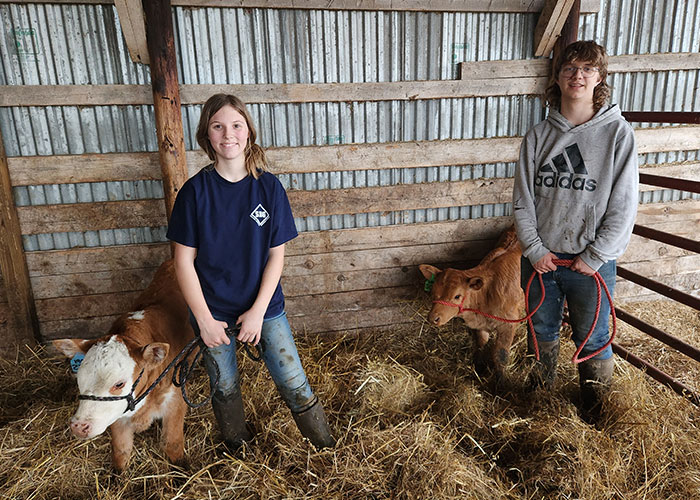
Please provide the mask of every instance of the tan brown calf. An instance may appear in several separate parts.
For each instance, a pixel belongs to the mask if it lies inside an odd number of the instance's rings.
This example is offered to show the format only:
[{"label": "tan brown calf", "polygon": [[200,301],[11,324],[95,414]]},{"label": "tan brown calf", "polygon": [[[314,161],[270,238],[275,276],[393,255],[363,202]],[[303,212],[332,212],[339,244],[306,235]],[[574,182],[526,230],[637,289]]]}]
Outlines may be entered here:
[{"label": "tan brown calf", "polygon": [[[143,372],[133,392],[135,398],[151,385],[170,362],[194,336],[188,321],[188,310],[176,280],[172,260],[161,265],[151,283],[135,302],[131,312],[120,315],[105,336],[95,340],[73,339],[54,340],[54,345],[69,358],[78,353],[86,354],[77,373],[77,382],[81,396],[100,397],[126,396],[139,376]],[[166,456],[174,463],[184,462],[184,445],[183,432],[186,404],[179,389],[173,386],[169,373],[133,410],[128,408],[126,399],[106,401],[81,399],[77,411],[71,419],[70,428],[74,435],[80,438],[92,438],[111,428],[113,466],[120,471],[126,468],[132,450],[134,434],[147,429],[155,419],[163,419],[162,438]]]},{"label": "tan brown calf", "polygon": [[[476,309],[503,318],[518,319],[524,305],[523,294],[520,284],[520,264],[521,252],[514,228],[510,228],[500,238],[495,248],[484,257],[478,266],[467,270],[448,269],[442,270],[430,265],[422,264],[419,268],[424,277],[429,280],[435,279],[431,289],[431,297],[433,304],[428,316],[428,321],[437,326],[442,326],[456,316],[461,317],[469,328],[473,330],[476,345],[475,362],[478,371],[482,371],[489,363],[498,378],[503,375],[514,334],[515,324],[498,321],[463,309]],[[491,332],[495,332],[495,336],[491,341],[489,353],[484,353]]]}]

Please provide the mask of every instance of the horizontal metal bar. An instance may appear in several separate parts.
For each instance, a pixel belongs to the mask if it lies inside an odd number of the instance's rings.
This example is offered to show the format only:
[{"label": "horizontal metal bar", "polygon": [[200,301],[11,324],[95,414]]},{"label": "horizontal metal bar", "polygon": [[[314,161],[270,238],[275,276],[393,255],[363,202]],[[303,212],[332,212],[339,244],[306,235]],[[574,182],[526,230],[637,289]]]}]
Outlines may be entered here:
[{"label": "horizontal metal bar", "polygon": [[693,346],[653,326],[625,311],[616,307],[615,310],[617,318],[629,324],[635,328],[645,333],[669,346],[687,356],[699,362],[700,362],[700,350]]},{"label": "horizontal metal bar", "polygon": [[636,224],[633,226],[633,233],[637,235],[671,245],[680,248],[698,253],[700,253],[700,242],[654,229]]},{"label": "horizontal metal bar", "polygon": [[670,388],[680,395],[687,399],[692,403],[700,407],[700,397],[688,387],[646,361],[636,356],[626,349],[613,342],[612,345],[613,352],[614,352],[623,359],[644,372],[651,377]]},{"label": "horizontal metal bar", "polygon": [[617,274],[621,277],[661,294],[695,309],[700,311],[700,299],[691,295],[637,274],[628,270],[625,268],[618,266],[617,269]]},{"label": "horizontal metal bar", "polygon": [[700,112],[623,112],[622,114],[627,121],[634,122],[659,123],[673,123],[696,124],[700,124]]},{"label": "horizontal metal bar", "polygon": [[681,179],[655,175],[649,174],[639,173],[639,183],[690,192],[696,193],[700,193],[700,182],[686,179]]}]

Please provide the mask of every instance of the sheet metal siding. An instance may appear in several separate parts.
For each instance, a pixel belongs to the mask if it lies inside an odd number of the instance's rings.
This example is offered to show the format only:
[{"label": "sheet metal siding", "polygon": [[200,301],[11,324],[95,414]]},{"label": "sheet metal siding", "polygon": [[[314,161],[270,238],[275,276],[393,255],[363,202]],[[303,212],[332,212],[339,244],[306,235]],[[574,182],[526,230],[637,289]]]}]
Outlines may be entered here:
[{"label": "sheet metal siding", "polygon": [[[536,14],[442,13],[189,8],[173,9],[179,77],[182,83],[314,83],[454,79],[461,61],[531,58]],[[249,105],[263,146],[283,146],[469,138],[521,135],[545,116],[539,98],[517,96],[511,97],[368,103],[259,104]],[[0,9],[1,49],[0,84],[58,84],[149,83],[149,68],[130,61],[114,7],[98,5],[1,4]],[[0,108],[0,124],[8,156],[157,150],[151,106],[93,107]],[[599,14],[582,16],[580,38],[596,38],[613,54],[700,51],[698,0],[682,3],[667,1],[605,2]],[[279,176],[285,186],[297,189],[328,189],[470,179],[483,176],[513,176],[513,164],[322,173]],[[627,110],[698,110],[698,71],[610,76],[614,100]],[[15,196],[19,205],[162,197],[160,182],[122,182],[15,188]],[[478,206],[296,219],[299,230],[343,228],[509,214],[510,205]],[[25,237],[26,250],[106,245],[164,240],[164,228],[138,228]],[[187,149],[197,148],[194,137],[200,106],[182,107]],[[697,158],[697,151],[643,156],[639,160],[651,163]],[[668,191],[642,194],[643,202],[677,199],[687,194]]]}]

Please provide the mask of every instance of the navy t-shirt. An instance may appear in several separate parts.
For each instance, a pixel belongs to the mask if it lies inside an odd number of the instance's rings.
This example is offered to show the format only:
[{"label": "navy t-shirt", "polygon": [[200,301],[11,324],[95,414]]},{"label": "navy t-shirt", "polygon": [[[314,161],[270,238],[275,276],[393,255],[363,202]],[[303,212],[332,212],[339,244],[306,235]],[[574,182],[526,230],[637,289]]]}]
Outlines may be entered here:
[{"label": "navy t-shirt", "polygon": [[[288,199],[282,185],[273,174],[265,172],[256,180],[250,175],[235,183],[230,182],[219,175],[213,167],[209,166],[203,169],[185,183],[178,194],[173,209],[166,238],[186,246],[197,248],[197,255],[194,263],[206,301],[212,314],[217,318],[236,318],[249,309],[256,299],[269,254],[269,249],[280,245],[296,237],[297,233]],[[276,317],[284,311],[284,297],[279,282],[265,314],[265,318]]]}]

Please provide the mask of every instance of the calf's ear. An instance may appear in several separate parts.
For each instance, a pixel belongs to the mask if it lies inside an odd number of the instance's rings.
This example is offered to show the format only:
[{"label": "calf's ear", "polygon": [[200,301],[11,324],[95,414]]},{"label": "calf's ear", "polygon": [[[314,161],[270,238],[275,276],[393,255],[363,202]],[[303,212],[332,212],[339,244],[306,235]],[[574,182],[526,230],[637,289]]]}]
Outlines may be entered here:
[{"label": "calf's ear", "polygon": [[143,357],[145,361],[149,364],[157,364],[163,361],[167,356],[170,348],[169,344],[165,343],[151,343],[143,348]]},{"label": "calf's ear", "polygon": [[483,279],[480,277],[473,277],[468,280],[468,283],[469,287],[475,290],[480,290],[483,286]]},{"label": "calf's ear", "polygon": [[92,341],[81,339],[58,339],[52,341],[53,346],[68,358],[71,358],[79,353],[85,354],[92,344]]},{"label": "calf's ear", "polygon": [[441,272],[442,271],[438,268],[434,266],[426,264],[422,264],[418,266],[420,271],[425,278],[427,279],[431,279],[431,277],[435,276]]}]

